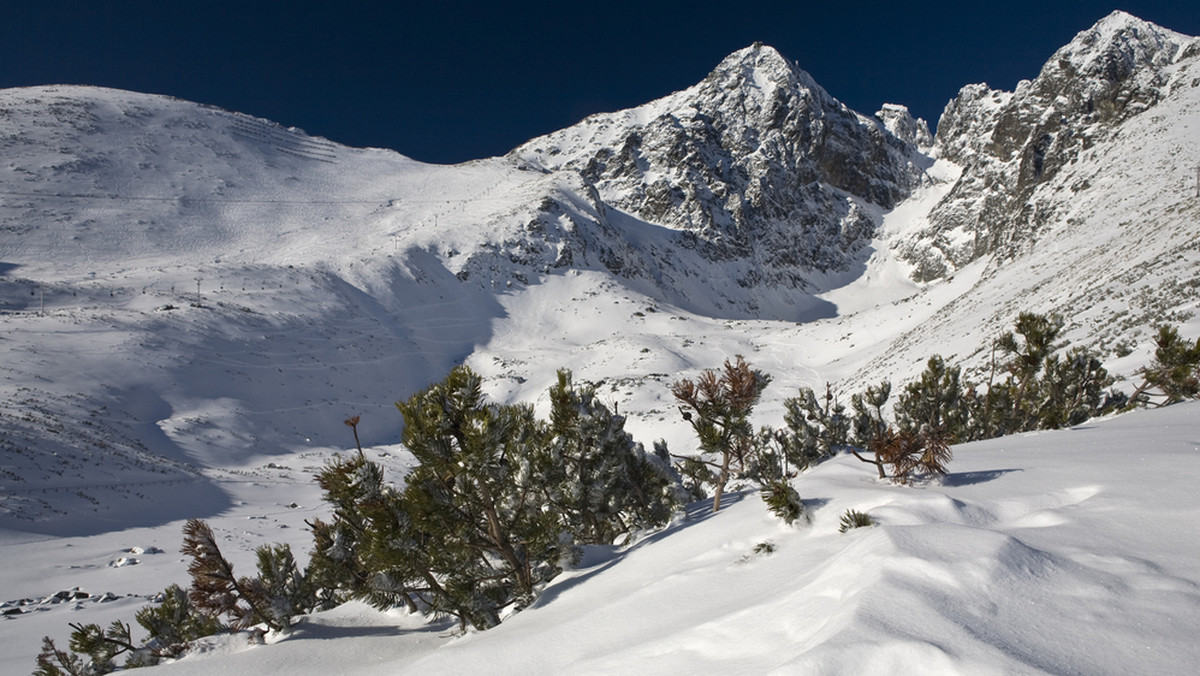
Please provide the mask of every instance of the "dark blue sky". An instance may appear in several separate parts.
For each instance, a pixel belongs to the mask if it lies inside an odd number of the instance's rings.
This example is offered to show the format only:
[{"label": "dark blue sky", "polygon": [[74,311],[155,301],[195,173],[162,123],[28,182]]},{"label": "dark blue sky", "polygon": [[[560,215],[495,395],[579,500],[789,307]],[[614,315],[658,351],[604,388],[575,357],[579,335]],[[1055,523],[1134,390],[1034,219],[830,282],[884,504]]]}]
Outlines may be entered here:
[{"label": "dark blue sky", "polygon": [[758,40],[770,44],[805,68],[833,95],[860,112],[872,113],[884,102],[903,103],[932,124],[961,85],[982,81],[1007,89],[1034,75],[1054,50],[1116,8],[1188,35],[1200,34],[1200,13],[1194,0],[1106,3],[1063,0],[972,2],[652,2],[459,2],[452,0],[409,2],[208,1],[173,0],[92,2],[43,0],[6,3],[0,28],[0,87],[48,84],[91,84],[169,95],[265,117],[348,145],[388,147],[425,162],[454,162],[500,154],[530,138],[573,124],[588,114],[633,106],[695,84],[727,54]]}]

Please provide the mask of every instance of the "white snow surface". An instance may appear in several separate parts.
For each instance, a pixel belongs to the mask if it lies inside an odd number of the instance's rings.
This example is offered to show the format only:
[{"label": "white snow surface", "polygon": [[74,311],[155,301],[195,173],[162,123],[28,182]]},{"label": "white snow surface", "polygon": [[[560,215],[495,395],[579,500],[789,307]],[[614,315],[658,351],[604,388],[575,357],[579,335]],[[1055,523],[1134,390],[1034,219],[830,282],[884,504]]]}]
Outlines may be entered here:
[{"label": "white snow surface", "polygon": [[[821,294],[763,304],[763,319],[739,319],[688,311],[650,286],[592,264],[538,267],[566,248],[593,202],[572,176],[521,170],[512,156],[449,166],[426,165],[382,149],[352,149],[259,119],[167,98],[86,87],[39,87],[0,92],[0,482],[0,673],[29,673],[44,634],[65,646],[71,622],[132,622],[134,611],[170,583],[188,583],[179,547],[184,519],[206,518],[240,573],[251,573],[255,546],[286,541],[300,554],[311,546],[304,520],[327,515],[312,475],[354,442],[342,420],[357,413],[367,452],[400,481],[411,458],[396,444],[401,420],[393,405],[465,361],[484,377],[488,395],[501,402],[530,401],[545,415],[545,391],[561,366],[599,387],[640,442],[665,438],[677,453],[695,450],[691,429],[679,417],[668,386],[737,354],[773,376],[754,422],[777,425],[796,387],[907,380],[936,352],[978,368],[990,342],[1022,310],[1067,312],[1067,339],[1133,349],[1107,366],[1126,377],[1148,361],[1151,323],[1165,316],[1191,338],[1200,335],[1194,166],[1200,163],[1194,67],[1181,64],[1159,109],[1127,120],[1111,142],[1088,150],[1043,193],[1070,205],[1030,252],[1010,261],[978,260],[938,283],[914,284],[892,245],[926,228],[925,214],[954,187],[960,168],[939,159],[916,194],[887,214],[861,267],[820,280]],[[719,515],[693,504],[673,525],[621,547],[589,549],[579,567],[552,581],[536,604],[488,632],[459,635],[449,623],[353,605],[305,618],[295,632],[251,647],[242,636],[214,639],[160,673],[677,673],[964,674],[1192,674],[1200,662],[1200,490],[1200,404],[1190,404],[1092,422],[1080,428],[957,446],[949,477],[912,488],[880,483],[871,467],[844,456],[795,479],[813,522],[788,528],[770,517],[753,491],[741,491]],[[541,139],[546,171],[633,118],[660,115],[686,99],[685,92]],[[729,272],[695,257],[696,269],[677,271],[675,300],[693,298]],[[567,205],[546,238],[549,253],[521,249],[545,199]],[[620,226],[633,247],[666,248],[673,241],[667,229],[630,218]],[[879,526],[840,534],[837,520],[849,508],[870,512]]]},{"label": "white snow surface", "polygon": [[[909,488],[878,481],[873,468],[845,455],[804,473],[794,481],[812,519],[789,528],[769,515],[754,491],[741,491],[716,515],[697,503],[672,524],[624,547],[589,547],[581,564],[550,582],[535,605],[488,631],[457,634],[452,625],[397,611],[382,613],[356,603],[304,618],[294,632],[251,646],[243,635],[205,640],[194,654],[146,673],[181,674],[512,674],[689,673],[952,674],[1191,674],[1200,660],[1200,546],[1200,494],[1192,478],[1200,469],[1200,403],[1136,412],[1067,430],[1027,434],[957,446],[949,476]],[[132,530],[87,538],[62,538],[0,548],[7,589],[83,585],[89,592],[147,593],[183,576],[183,563],[175,554],[142,555],[137,567],[111,568],[106,563],[126,546],[156,543],[171,552],[179,523],[164,528]],[[235,552],[265,538],[303,542],[299,519],[321,511],[305,479],[322,454],[311,454],[287,470],[260,468],[230,480],[229,489],[255,502],[236,507],[212,520],[224,547]],[[65,639],[66,623],[130,617],[140,599],[124,598],[111,603],[77,602],[54,605],[0,622],[5,644],[0,670],[15,674],[30,669],[40,633]],[[879,524],[839,534],[839,518],[848,508],[868,512]],[[370,456],[395,461],[394,449],[368,449]],[[302,505],[288,510],[277,503],[294,498]],[[761,543],[773,545],[772,553],[755,553]]]}]

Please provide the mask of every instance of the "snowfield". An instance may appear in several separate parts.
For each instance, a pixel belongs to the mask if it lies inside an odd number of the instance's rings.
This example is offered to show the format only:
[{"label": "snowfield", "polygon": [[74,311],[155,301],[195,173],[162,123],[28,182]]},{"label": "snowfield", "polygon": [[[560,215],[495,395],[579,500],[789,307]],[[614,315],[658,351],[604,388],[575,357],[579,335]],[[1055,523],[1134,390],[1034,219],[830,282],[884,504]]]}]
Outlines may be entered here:
[{"label": "snowfield", "polygon": [[[700,502],[663,531],[644,534],[625,547],[589,548],[579,566],[550,583],[536,604],[487,632],[459,635],[455,625],[397,611],[382,613],[356,603],[304,618],[289,636],[267,636],[267,645],[251,645],[244,634],[208,639],[191,656],[154,669],[165,674],[689,673],[954,674],[1192,674],[1200,660],[1200,551],[1200,490],[1190,478],[1200,471],[1200,403],[1097,420],[1075,429],[1027,434],[957,446],[949,476],[909,488],[878,481],[873,468],[845,455],[802,474],[795,482],[812,519],[789,528],[771,516],[754,491],[739,492],[715,516]],[[0,549],[7,588],[83,586],[87,592],[149,593],[184,577],[177,523],[157,528],[7,545]],[[220,483],[236,495],[257,497],[257,506],[241,505],[211,520],[236,565],[249,566],[245,548],[262,541],[305,542],[300,517],[322,512],[298,465],[288,470],[263,468]],[[130,618],[140,598],[103,602],[75,601],[43,606],[0,623],[7,649],[0,671],[29,672],[41,632],[65,640],[66,623]],[[128,543],[158,543],[166,552],[140,555],[141,565],[115,568],[106,565]],[[839,534],[839,519],[848,508],[868,512],[879,524]],[[374,448],[369,456],[396,461],[394,449]],[[278,504],[289,496],[303,496],[295,509]]]}]

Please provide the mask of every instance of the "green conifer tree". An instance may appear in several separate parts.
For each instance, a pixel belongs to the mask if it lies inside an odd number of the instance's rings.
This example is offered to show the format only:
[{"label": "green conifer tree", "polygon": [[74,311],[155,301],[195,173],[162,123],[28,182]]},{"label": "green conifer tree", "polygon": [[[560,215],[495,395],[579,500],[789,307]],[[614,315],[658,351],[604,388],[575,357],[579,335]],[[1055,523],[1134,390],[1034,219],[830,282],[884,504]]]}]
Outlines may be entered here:
[{"label": "green conifer tree", "polygon": [[713,369],[706,370],[694,381],[686,379],[675,382],[671,392],[682,405],[681,410],[685,419],[690,422],[699,439],[700,453],[696,460],[715,469],[713,512],[719,511],[723,494],[733,469],[742,469],[755,450],[755,433],[748,417],[770,380],[768,375],[749,366],[740,354],[735,362],[725,361],[723,370],[719,373]]},{"label": "green conifer tree", "polygon": [[147,646],[156,656],[176,658],[183,654],[191,642],[199,638],[223,632],[226,628],[217,618],[199,612],[189,600],[186,591],[173,583],[159,595],[160,601],[157,605],[149,605],[137,611],[134,618],[149,634]]},{"label": "green conifer tree", "polygon": [[[1193,344],[1181,338],[1177,328],[1161,324],[1155,337],[1156,348],[1153,361],[1141,371],[1143,381],[1130,397],[1131,402],[1143,405],[1153,403],[1157,406],[1164,406],[1200,396],[1200,337]],[[1156,403],[1152,397],[1160,398]]]},{"label": "green conifer tree", "polygon": [[454,368],[445,380],[396,405],[406,421],[402,441],[419,462],[408,477],[403,494],[406,512],[416,530],[427,534],[434,543],[431,563],[458,613],[470,608],[469,622],[483,629],[498,622],[501,610],[511,604],[521,609],[535,598],[537,586],[559,573],[563,550],[558,516],[545,499],[540,480],[548,473],[553,474],[545,426],[535,419],[531,407],[491,405],[483,400],[480,378],[466,366]]},{"label": "green conifer tree", "polygon": [[543,478],[548,500],[559,512],[564,530],[570,531],[578,544],[611,543],[620,535],[634,529],[661,525],[668,520],[676,504],[676,481],[667,463],[651,455],[624,430],[624,417],[613,412],[597,398],[594,386],[575,386],[570,371],[559,370],[557,383],[549,391],[551,406],[550,434],[552,459]]},{"label": "green conifer tree", "polygon": [[1055,429],[1079,424],[1091,418],[1118,409],[1126,403],[1126,397],[1118,392],[1106,391],[1114,381],[1095,354],[1081,347],[1070,350],[1063,358],[1053,354],[1045,360],[1043,376],[1039,384],[1037,405],[1039,429]]},{"label": "green conifer tree", "polygon": [[812,389],[800,386],[797,396],[784,400],[784,419],[787,432],[785,446],[788,459],[802,469],[834,456],[838,452],[847,447],[853,421],[832,390],[832,385],[827,382],[824,395],[819,399]]},{"label": "green conifer tree", "polygon": [[[59,650],[48,636],[43,638],[43,648],[36,661],[37,668],[33,676],[97,676],[110,673],[118,669],[114,659],[123,654],[136,656],[140,649],[133,642],[129,625],[116,620],[105,630],[97,624],[70,624],[72,631],[69,641],[70,652]],[[127,666],[143,666],[135,657]]]},{"label": "green conifer tree", "polygon": [[87,671],[89,666],[80,655],[70,651],[60,649],[49,636],[44,636],[42,642],[42,649],[36,659],[37,667],[32,676],[83,676],[88,673],[103,674],[108,672],[98,669]]},{"label": "green conifer tree", "polygon": [[953,440],[963,437],[967,426],[967,411],[964,400],[959,367],[947,365],[941,356],[935,355],[928,360],[926,367],[917,381],[906,384],[902,393],[898,398],[895,410],[897,425],[904,431],[916,434],[935,435],[940,438]]},{"label": "green conifer tree", "polygon": [[1037,429],[1039,412],[1038,377],[1042,371],[1046,361],[1058,348],[1056,341],[1064,325],[1063,319],[1056,315],[1042,315],[1030,312],[1021,312],[1015,323],[1014,330],[1002,334],[996,343],[1001,352],[1009,358],[1010,386],[1013,400],[1012,423],[1003,430],[1003,434]]},{"label": "green conifer tree", "polygon": [[853,411],[852,422],[852,434],[853,444],[860,448],[867,448],[873,440],[883,434],[889,426],[884,413],[887,402],[890,397],[892,387],[890,381],[884,380],[877,386],[868,386],[862,393],[851,395],[851,407]]},{"label": "green conifer tree", "polygon": [[[307,610],[291,606],[289,600],[275,596],[261,578],[235,577],[232,565],[221,553],[211,528],[200,519],[191,519],[185,525],[182,552],[193,559],[187,568],[193,582],[187,596],[199,611],[214,617],[227,616],[234,629],[246,629],[262,623],[274,631],[285,631],[290,627],[291,617]],[[301,577],[287,546],[278,549],[266,546],[259,549],[260,563],[265,555],[274,567],[290,566],[291,572],[271,571],[271,575],[282,575],[293,579]]]},{"label": "green conifer tree", "polygon": [[385,482],[383,467],[369,460],[361,452],[356,455],[332,460],[317,476],[326,501],[333,506],[332,522],[318,520],[310,523],[315,538],[308,573],[317,592],[319,607],[332,607],[349,598],[360,599],[381,610],[402,604],[415,613],[421,594],[436,592],[428,551],[429,536],[412,525],[400,493]]}]

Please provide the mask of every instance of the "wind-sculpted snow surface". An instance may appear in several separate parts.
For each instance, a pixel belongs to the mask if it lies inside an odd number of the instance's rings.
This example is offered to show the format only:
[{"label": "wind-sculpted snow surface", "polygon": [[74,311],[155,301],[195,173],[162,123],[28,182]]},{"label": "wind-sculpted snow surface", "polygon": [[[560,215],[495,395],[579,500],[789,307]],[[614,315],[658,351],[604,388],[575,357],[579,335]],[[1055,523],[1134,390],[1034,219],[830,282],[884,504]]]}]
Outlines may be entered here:
[{"label": "wind-sculpted snow surface", "polygon": [[[937,483],[905,487],[877,481],[871,468],[846,455],[805,472],[794,483],[813,516],[811,524],[788,527],[770,516],[753,490],[743,493],[716,515],[700,502],[675,524],[623,548],[589,548],[578,567],[551,581],[536,604],[487,632],[458,636],[403,613],[380,613],[356,604],[304,619],[293,634],[250,647],[239,637],[206,640],[198,653],[149,673],[178,674],[678,673],[963,674],[1192,674],[1200,654],[1194,635],[1200,628],[1200,544],[1192,535],[1200,523],[1192,481],[1175,479],[1200,472],[1200,430],[1195,403],[1094,422],[1085,428],[1022,435],[956,447],[951,473]],[[870,513],[878,525],[839,533],[839,519],[849,508]]]}]

